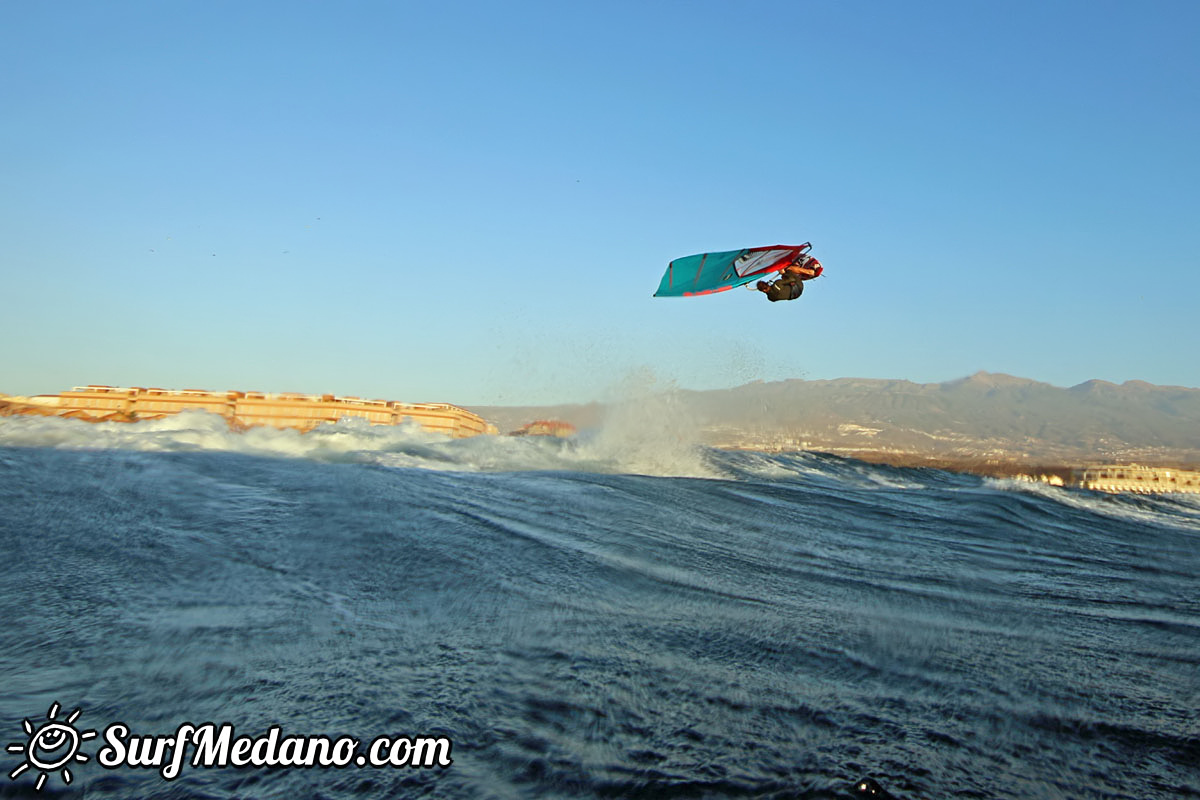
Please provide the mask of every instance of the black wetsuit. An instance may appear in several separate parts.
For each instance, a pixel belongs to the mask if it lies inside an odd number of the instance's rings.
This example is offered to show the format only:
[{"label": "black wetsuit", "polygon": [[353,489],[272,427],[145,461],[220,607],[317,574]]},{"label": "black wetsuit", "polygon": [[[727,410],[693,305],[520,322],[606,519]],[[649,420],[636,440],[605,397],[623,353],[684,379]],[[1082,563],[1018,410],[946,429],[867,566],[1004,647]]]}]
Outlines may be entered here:
[{"label": "black wetsuit", "polygon": [[766,291],[768,299],[773,302],[784,300],[794,300],[801,296],[803,289],[803,284],[799,276],[791,273],[785,273],[782,277],[771,283]]}]

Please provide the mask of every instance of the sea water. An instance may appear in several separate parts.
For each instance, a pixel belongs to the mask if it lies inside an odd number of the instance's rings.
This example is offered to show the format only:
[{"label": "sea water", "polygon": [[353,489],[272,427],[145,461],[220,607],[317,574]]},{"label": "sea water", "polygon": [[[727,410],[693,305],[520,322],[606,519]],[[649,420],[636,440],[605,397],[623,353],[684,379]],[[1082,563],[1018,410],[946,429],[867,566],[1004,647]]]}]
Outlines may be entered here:
[{"label": "sea water", "polygon": [[[339,422],[308,434],[267,429],[231,432],[219,418],[197,412],[151,422],[90,424],[64,419],[0,418],[0,747],[0,795],[97,797],[849,798],[854,781],[871,776],[898,798],[1160,798],[1200,796],[1200,505],[1195,498],[1114,496],[928,470],[874,466],[826,455],[723,452],[696,446],[682,430],[610,426],[574,441],[497,437],[450,441],[412,427],[380,428]],[[104,767],[99,756],[116,723],[150,742],[208,722],[255,743],[281,737],[448,742],[449,764],[268,766],[184,764],[169,781],[156,765]],[[40,728],[74,713],[70,728],[89,736],[64,767],[37,749]]]}]

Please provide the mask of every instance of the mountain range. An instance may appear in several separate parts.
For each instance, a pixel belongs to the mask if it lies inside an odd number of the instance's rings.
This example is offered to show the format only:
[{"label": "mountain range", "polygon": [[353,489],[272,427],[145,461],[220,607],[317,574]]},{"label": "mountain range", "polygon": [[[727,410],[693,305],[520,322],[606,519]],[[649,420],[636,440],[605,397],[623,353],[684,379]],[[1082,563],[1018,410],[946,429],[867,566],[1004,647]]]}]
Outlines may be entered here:
[{"label": "mountain range", "polygon": [[768,450],[810,449],[854,455],[994,460],[1024,462],[1127,461],[1170,464],[1200,464],[1200,389],[1129,381],[1119,385],[1095,379],[1067,388],[1004,374],[980,372],[965,378],[941,383],[921,384],[903,380],[844,378],[834,380],[755,382],[727,390],[679,391],[612,404],[471,408],[506,432],[534,419],[561,419],[583,429],[600,427],[617,412],[627,417],[630,402],[672,424],[686,423],[702,442],[716,446]]}]

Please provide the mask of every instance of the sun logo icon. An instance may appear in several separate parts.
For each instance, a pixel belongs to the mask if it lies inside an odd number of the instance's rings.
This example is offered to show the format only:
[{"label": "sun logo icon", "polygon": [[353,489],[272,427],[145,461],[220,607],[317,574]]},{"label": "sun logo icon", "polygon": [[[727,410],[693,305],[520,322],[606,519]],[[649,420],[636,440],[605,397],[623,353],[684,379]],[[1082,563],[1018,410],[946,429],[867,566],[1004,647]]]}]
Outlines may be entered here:
[{"label": "sun logo icon", "polygon": [[40,772],[35,787],[38,792],[42,789],[50,772],[59,771],[64,783],[70,785],[73,776],[67,766],[75,762],[87,762],[88,756],[77,752],[81,743],[98,735],[95,730],[79,731],[73,725],[80,715],[80,709],[76,709],[62,722],[55,720],[61,705],[55,701],[49,708],[46,722],[37,726],[28,719],[23,720],[23,728],[29,740],[24,744],[12,743],[7,746],[7,753],[23,753],[25,760],[8,775],[14,780],[31,767]]}]

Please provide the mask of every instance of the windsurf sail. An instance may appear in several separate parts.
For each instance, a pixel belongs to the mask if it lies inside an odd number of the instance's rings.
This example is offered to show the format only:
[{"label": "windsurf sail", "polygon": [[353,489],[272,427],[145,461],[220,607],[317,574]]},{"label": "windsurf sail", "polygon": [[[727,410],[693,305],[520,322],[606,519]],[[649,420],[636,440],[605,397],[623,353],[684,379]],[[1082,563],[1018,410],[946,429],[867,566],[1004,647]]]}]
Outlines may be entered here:
[{"label": "windsurf sail", "polygon": [[808,251],[812,246],[807,243],[799,246],[778,245],[721,252],[696,254],[671,261],[654,297],[678,297],[708,294],[732,289],[783,269]]}]

